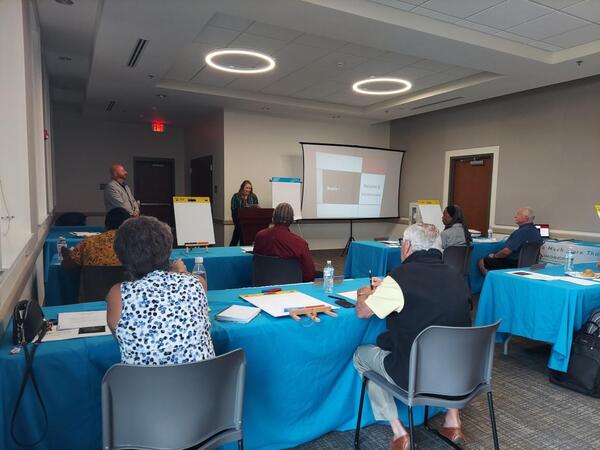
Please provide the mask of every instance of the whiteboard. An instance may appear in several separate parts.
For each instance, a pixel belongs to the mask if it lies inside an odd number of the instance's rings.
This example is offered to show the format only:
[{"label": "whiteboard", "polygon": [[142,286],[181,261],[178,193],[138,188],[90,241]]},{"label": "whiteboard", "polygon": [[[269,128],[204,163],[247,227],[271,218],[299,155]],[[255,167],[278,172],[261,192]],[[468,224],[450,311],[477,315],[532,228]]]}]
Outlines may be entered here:
[{"label": "whiteboard", "polygon": [[271,179],[272,191],[272,207],[275,208],[280,203],[289,203],[292,207],[294,211],[294,220],[298,220],[302,218],[301,213],[301,205],[302,183],[300,178],[286,178],[274,177]]},{"label": "whiteboard", "polygon": [[442,212],[441,208],[439,204],[418,204],[418,206],[422,222],[424,223],[436,225],[440,232],[445,229],[442,219]]},{"label": "whiteboard", "polygon": [[173,197],[173,201],[177,239],[177,245],[181,246],[187,243],[197,243],[201,242],[211,244],[215,244],[214,230],[210,200],[209,197]]}]

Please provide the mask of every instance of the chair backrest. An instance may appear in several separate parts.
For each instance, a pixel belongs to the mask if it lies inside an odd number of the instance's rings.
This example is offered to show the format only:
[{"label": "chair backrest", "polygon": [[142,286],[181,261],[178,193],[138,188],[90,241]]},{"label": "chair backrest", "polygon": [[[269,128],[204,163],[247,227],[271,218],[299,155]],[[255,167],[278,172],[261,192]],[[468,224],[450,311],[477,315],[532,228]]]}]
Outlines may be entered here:
[{"label": "chair backrest", "polygon": [[422,331],[415,339],[411,348],[409,371],[409,399],[421,394],[430,394],[442,396],[454,397],[467,395],[483,384],[490,384],[491,380],[495,338],[499,321],[494,324],[480,327],[461,327],[431,326]]},{"label": "chair backrest", "polygon": [[526,242],[522,246],[519,253],[518,266],[516,267],[529,267],[537,263],[540,255],[541,243]]},{"label": "chair backrest", "polygon": [[105,299],[107,294],[113,285],[121,282],[127,280],[126,272],[123,266],[82,266],[80,274],[80,285],[79,302],[94,301]]},{"label": "chair backrest", "polygon": [[189,364],[158,366],[139,366],[116,364],[107,371],[102,382],[102,406],[103,450],[138,448],[149,449],[179,449],[195,447],[201,444],[209,449],[213,445],[242,439],[242,415],[246,362],[244,350],[238,349],[217,357]]},{"label": "chair backrest", "polygon": [[451,246],[444,249],[443,254],[443,259],[444,263],[451,266],[455,268],[464,276],[468,275],[469,265],[469,260],[472,249],[472,246]]},{"label": "chair backrest", "polygon": [[59,226],[86,226],[86,217],[83,213],[77,212],[68,212],[60,215],[56,220],[54,225]]},{"label": "chair backrest", "polygon": [[298,283],[303,281],[301,265],[298,259],[288,259],[254,254],[253,259],[252,278],[253,286],[263,286],[281,284]]}]

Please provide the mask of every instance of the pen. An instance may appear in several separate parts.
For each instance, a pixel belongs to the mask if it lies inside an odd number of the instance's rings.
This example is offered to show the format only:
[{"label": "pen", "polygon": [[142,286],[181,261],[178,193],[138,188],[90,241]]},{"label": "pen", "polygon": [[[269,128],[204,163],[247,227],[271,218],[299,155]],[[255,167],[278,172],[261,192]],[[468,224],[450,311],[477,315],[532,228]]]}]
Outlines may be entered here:
[{"label": "pen", "polygon": [[372,272],[373,271],[369,270],[369,282],[371,291],[373,289],[373,285]]},{"label": "pen", "polygon": [[260,292],[267,294],[271,293],[275,293],[281,291],[281,288],[277,287],[278,288],[272,288],[263,290]]},{"label": "pen", "polygon": [[322,305],[317,305],[301,307],[294,307],[284,308],[284,312],[290,312],[298,310],[311,309],[312,309],[324,307],[327,305],[320,304]]},{"label": "pen", "polygon": [[349,301],[347,299],[340,297],[332,295],[329,295],[328,297],[333,299],[345,301]]}]

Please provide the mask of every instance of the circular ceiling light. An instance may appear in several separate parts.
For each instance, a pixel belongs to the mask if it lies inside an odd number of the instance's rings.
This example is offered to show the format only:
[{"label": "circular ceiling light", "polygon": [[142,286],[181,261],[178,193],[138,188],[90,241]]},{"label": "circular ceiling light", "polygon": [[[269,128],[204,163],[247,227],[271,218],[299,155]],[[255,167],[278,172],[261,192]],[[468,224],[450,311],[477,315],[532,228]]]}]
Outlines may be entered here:
[{"label": "circular ceiling light", "polygon": [[[230,49],[224,49],[211,52],[205,56],[205,63],[218,70],[232,73],[245,74],[252,74],[263,73],[272,70],[276,64],[274,59],[267,55],[262,53],[250,50]],[[222,57],[232,57],[230,56],[236,57],[249,58],[259,60],[265,63],[257,67],[246,67],[228,64],[226,65],[216,63],[214,59]]]},{"label": "circular ceiling light", "polygon": [[[370,78],[358,81],[353,84],[352,89],[357,93],[369,95],[389,95],[402,93],[411,89],[412,85],[409,81],[397,78]],[[397,85],[401,87],[383,90],[376,90],[366,89],[363,87],[374,83],[378,83],[386,85]]]}]

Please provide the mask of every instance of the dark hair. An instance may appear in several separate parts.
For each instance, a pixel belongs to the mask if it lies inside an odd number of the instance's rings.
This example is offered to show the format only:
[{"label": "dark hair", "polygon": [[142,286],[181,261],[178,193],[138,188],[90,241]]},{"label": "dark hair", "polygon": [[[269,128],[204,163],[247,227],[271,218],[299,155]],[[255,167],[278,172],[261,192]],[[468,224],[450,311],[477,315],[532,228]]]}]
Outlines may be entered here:
[{"label": "dark hair", "polygon": [[133,279],[138,279],[155,270],[168,270],[173,241],[173,237],[169,226],[154,217],[142,216],[141,217],[128,219],[118,229],[114,245],[115,253]]},{"label": "dark hair", "polygon": [[253,194],[252,183],[248,180],[244,180],[241,184],[239,189],[238,192],[240,194],[242,194],[243,189],[246,184],[250,184],[251,188],[250,194],[248,195],[252,195]]},{"label": "dark hair", "polygon": [[273,215],[273,223],[276,225],[286,225],[288,226],[292,224],[294,219],[294,212],[292,206],[288,203],[279,203],[274,210]]},{"label": "dark hair", "polygon": [[447,205],[446,210],[451,218],[452,219],[449,224],[445,226],[445,230],[451,228],[454,224],[458,223],[462,224],[463,229],[466,243],[469,245],[472,243],[472,237],[469,231],[467,226],[464,221],[464,217],[462,209],[457,205]]},{"label": "dark hair", "polygon": [[119,228],[121,224],[131,217],[130,213],[125,209],[121,207],[117,207],[110,210],[107,214],[105,218],[105,228],[108,230],[114,230]]}]

